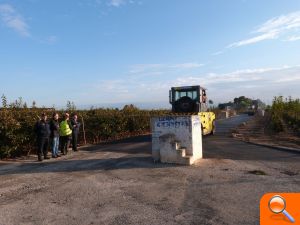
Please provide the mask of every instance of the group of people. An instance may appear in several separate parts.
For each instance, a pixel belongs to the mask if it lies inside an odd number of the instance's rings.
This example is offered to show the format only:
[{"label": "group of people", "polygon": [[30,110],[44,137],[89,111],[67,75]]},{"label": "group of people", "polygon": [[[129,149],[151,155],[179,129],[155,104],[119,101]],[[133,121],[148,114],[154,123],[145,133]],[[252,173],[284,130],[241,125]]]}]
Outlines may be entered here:
[{"label": "group of people", "polygon": [[50,159],[48,152],[49,146],[51,146],[52,158],[62,157],[60,155],[67,155],[70,144],[72,142],[72,151],[78,151],[77,147],[80,124],[78,121],[78,117],[76,113],[73,113],[70,120],[70,115],[67,113],[63,114],[62,122],[59,122],[59,114],[55,112],[52,117],[50,122],[47,121],[47,116],[44,112],[41,116],[41,119],[36,123],[35,127],[35,131],[37,138],[37,153],[39,162],[44,160],[42,159]]}]

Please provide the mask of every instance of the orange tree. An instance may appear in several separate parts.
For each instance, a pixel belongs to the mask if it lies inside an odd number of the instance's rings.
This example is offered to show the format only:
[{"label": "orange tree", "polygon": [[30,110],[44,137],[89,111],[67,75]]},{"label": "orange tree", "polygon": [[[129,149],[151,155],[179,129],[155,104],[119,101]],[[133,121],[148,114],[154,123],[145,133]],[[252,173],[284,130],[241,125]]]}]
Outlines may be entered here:
[{"label": "orange tree", "polygon": [[[150,131],[150,120],[151,116],[165,115],[170,112],[167,110],[141,110],[131,105],[125,106],[122,110],[116,109],[102,109],[78,110],[76,111],[79,116],[79,121],[84,123],[87,142],[95,144],[105,141],[113,140],[125,137],[138,135],[146,133]],[[36,146],[35,141],[34,126],[42,112],[46,112],[50,116],[54,111],[54,109],[40,108],[33,107],[29,108],[19,100],[8,105],[2,96],[2,108],[0,108],[0,158],[13,157],[26,154],[35,151]],[[67,111],[71,113],[77,109],[73,106],[69,107]],[[61,115],[66,111],[64,110],[56,111]],[[80,140],[82,141],[83,136],[81,131]]]},{"label": "orange tree", "polygon": [[285,130],[282,128],[284,128],[283,124],[285,123],[286,124],[292,129],[299,134],[300,132],[300,100],[291,98],[291,97],[284,99],[283,96],[279,96],[274,98],[273,103],[271,109],[271,126],[273,130],[279,132]]}]

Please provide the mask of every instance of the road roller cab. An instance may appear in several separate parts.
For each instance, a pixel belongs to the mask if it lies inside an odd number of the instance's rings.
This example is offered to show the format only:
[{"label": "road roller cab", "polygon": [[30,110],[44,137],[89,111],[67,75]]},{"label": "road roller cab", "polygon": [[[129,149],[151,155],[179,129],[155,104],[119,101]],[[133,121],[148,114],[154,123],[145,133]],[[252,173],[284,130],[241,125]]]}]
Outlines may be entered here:
[{"label": "road roller cab", "polygon": [[205,88],[198,85],[194,86],[172,87],[169,93],[169,101],[172,106],[172,113],[182,113],[186,114],[189,113],[197,113],[201,117],[202,131],[203,135],[210,134],[215,134],[215,114],[212,112],[208,112],[207,102],[208,102]]}]

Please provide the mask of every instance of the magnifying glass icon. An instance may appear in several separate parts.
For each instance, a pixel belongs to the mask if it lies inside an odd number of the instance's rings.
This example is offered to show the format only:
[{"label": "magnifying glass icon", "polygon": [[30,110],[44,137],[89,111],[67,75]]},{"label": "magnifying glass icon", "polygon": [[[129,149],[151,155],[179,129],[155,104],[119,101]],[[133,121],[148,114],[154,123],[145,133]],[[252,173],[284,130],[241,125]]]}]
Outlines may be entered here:
[{"label": "magnifying glass icon", "polygon": [[286,202],[284,198],[279,195],[276,195],[272,197],[269,202],[269,207],[270,211],[276,214],[282,213],[288,218],[290,222],[294,223],[295,221],[295,219],[285,210],[286,208]]}]

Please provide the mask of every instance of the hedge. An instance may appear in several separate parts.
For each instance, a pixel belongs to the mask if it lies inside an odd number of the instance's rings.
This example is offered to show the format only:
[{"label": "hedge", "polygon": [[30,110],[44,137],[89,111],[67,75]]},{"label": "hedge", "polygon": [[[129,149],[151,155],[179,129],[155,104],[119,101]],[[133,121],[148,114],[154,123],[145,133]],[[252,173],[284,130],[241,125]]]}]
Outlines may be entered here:
[{"label": "hedge", "polygon": [[[124,137],[133,136],[146,133],[150,131],[150,120],[151,116],[168,114],[169,110],[140,110],[132,106],[126,106],[123,110],[113,109],[101,109],[77,110],[79,122],[83,122],[85,129],[85,135],[87,143],[95,144],[100,142],[118,139]],[[0,158],[14,157],[31,153],[36,152],[36,138],[34,132],[34,126],[42,112],[46,112],[47,113],[49,120],[55,109],[37,108],[20,108],[13,106],[8,107],[4,107],[0,109]],[[79,139],[82,144],[83,142],[83,126],[81,126],[81,131]],[[67,111],[57,111],[61,115]]]},{"label": "hedge", "polygon": [[276,132],[279,132],[284,131],[284,125],[287,125],[289,129],[291,129],[300,136],[300,100],[298,99],[293,99],[290,97],[285,99],[281,96],[274,98],[273,103],[271,109],[271,125],[272,129]]}]

